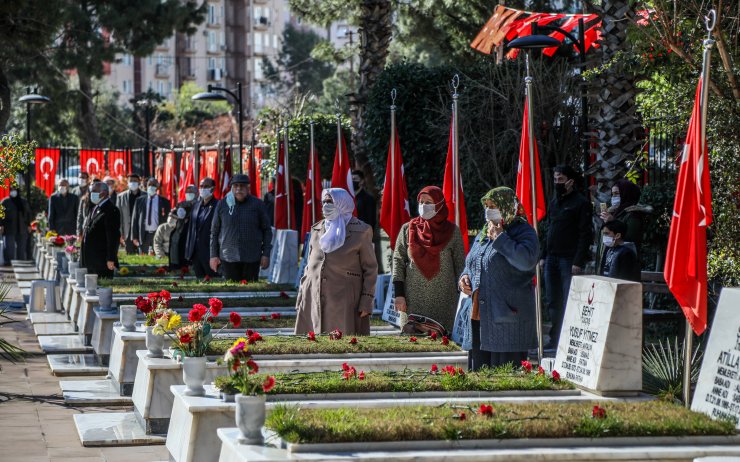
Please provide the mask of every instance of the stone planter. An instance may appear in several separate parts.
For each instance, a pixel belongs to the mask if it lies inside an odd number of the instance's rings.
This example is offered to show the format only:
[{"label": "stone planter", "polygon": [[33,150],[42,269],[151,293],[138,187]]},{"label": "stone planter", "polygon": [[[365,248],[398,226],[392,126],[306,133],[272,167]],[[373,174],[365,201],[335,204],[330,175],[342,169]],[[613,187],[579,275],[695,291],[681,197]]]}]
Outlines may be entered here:
[{"label": "stone planter", "polygon": [[206,378],[206,357],[183,357],[183,381],[187,388],[184,393],[186,396],[203,396],[205,393],[204,385]]},{"label": "stone planter", "polygon": [[264,441],[262,433],[262,428],[265,421],[265,395],[247,396],[238,393],[235,398],[236,405],[235,416],[237,426],[241,434],[237,441],[241,444],[252,445],[262,445]]},{"label": "stone planter", "polygon": [[87,273],[87,269],[85,268],[78,268],[76,271],[75,275],[75,279],[79,288],[85,288],[85,276]]},{"label": "stone planter", "polygon": [[164,355],[163,349],[164,345],[164,336],[154,334],[153,331],[154,326],[146,326],[146,345],[148,350],[147,357],[154,358],[162,358]]},{"label": "stone planter", "polygon": [[235,399],[236,395],[222,392],[220,393],[222,401],[226,403],[231,403],[235,402]]},{"label": "stone planter", "polygon": [[120,321],[122,325],[122,330],[126,332],[132,332],[136,331],[137,309],[135,305],[124,305],[120,307]]},{"label": "stone planter", "polygon": [[109,287],[97,288],[97,293],[99,300],[99,305],[101,310],[106,311],[110,311],[114,310],[113,303],[113,289]]},{"label": "stone planter", "polygon": [[85,282],[84,286],[86,289],[86,294],[92,296],[96,295],[97,291],[98,282],[98,278],[97,274],[85,274]]},{"label": "stone planter", "polygon": [[78,268],[79,270],[79,262],[73,261],[69,261],[68,266],[68,271],[71,278],[76,281],[76,272]]}]

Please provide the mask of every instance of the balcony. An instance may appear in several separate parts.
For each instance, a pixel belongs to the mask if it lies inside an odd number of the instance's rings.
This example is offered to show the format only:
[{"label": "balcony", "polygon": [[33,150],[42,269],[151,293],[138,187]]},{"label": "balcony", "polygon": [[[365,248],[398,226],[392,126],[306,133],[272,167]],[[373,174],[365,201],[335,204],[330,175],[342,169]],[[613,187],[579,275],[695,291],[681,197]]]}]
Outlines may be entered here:
[{"label": "balcony", "polygon": [[270,19],[264,16],[260,16],[259,18],[254,18],[253,22],[253,26],[255,30],[267,30],[270,26],[271,24]]},{"label": "balcony", "polygon": [[223,69],[217,68],[215,69],[208,69],[208,73],[207,78],[208,81],[213,81],[217,82],[222,80],[225,75],[225,73]]},{"label": "balcony", "polygon": [[155,76],[158,77],[163,77],[165,78],[169,76],[169,66],[164,64],[157,64],[155,67]]}]

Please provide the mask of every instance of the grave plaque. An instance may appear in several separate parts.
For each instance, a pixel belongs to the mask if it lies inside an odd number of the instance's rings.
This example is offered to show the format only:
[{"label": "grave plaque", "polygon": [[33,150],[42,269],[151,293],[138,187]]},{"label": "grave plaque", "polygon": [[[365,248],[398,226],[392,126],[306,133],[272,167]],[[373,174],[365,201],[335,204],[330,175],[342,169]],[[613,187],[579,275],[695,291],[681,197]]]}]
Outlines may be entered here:
[{"label": "grave plaque", "polygon": [[639,392],[642,387],[642,289],[639,283],[597,276],[574,276],[571,284],[554,366],[563,378],[583,388],[602,394],[620,394]]},{"label": "grave plaque", "polygon": [[400,324],[400,313],[396,310],[394,302],[394,291],[393,284],[389,282],[389,285],[386,291],[385,302],[383,307],[382,316],[382,320],[383,320],[397,327],[401,327]]},{"label": "grave plaque", "polygon": [[714,419],[727,419],[733,421],[740,430],[740,315],[740,288],[723,288],[721,294],[710,333],[691,407],[693,411],[705,413]]}]

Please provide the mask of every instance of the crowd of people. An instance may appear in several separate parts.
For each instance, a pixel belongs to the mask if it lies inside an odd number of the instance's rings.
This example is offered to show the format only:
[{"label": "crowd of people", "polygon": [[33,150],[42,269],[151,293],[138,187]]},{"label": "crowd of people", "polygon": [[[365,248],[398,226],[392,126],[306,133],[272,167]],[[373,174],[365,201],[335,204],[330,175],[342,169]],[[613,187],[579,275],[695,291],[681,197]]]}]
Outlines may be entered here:
[{"label": "crowd of people", "polygon": [[[554,195],[548,203],[545,231],[540,238],[527,220],[524,209],[513,190],[506,187],[493,188],[480,199],[485,224],[466,254],[460,229],[449,218],[450,211],[441,188],[428,186],[418,192],[418,215],[400,228],[392,258],[393,303],[399,312],[421,316],[435,321],[449,332],[457,322],[464,326],[463,346],[470,350],[470,369],[522,361],[536,344],[534,274],[540,264],[544,289],[544,310],[551,324],[546,350],[557,347],[572,276],[582,274],[594,255],[596,273],[607,277],[640,281],[640,247],[644,226],[639,187],[627,180],[618,180],[611,189],[611,203],[595,205],[580,191],[580,174],[567,164],[553,168]],[[113,277],[121,246],[128,253],[147,253],[168,259],[171,270],[189,266],[198,278],[222,276],[231,281],[257,281],[260,270],[269,267],[272,247],[272,213],[274,189],[262,199],[250,195],[250,177],[242,174],[232,175],[229,192],[220,200],[214,197],[215,180],[207,178],[185,190],[184,200],[172,207],[169,199],[160,194],[158,180],[129,173],[126,190],[117,194],[115,179],[92,180],[83,171],[74,190],[64,178],[48,202],[49,229],[62,235],[77,234],[81,241],[81,264],[100,277]],[[298,292],[295,333],[342,331],[351,334],[369,334],[378,269],[375,245],[377,209],[374,197],[364,190],[364,174],[357,170],[353,174],[354,196],[342,188],[326,188],[321,195],[323,219],[314,224],[307,239],[308,256]],[[26,259],[31,209],[15,187],[2,203],[6,213],[0,224],[5,240],[5,260]],[[599,210],[600,237],[594,245],[594,210]],[[458,311],[459,291],[469,296]]]}]

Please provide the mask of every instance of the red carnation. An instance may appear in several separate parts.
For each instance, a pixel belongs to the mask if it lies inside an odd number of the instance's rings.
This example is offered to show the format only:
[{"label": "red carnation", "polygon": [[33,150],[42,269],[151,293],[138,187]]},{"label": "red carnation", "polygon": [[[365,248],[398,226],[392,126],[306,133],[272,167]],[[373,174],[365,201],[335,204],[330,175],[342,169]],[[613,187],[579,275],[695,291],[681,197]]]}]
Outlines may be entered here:
[{"label": "red carnation", "polygon": [[[152,292],[148,294],[147,297],[150,300],[157,300],[160,296],[161,295],[157,292]],[[144,281],[141,282],[144,283]]]},{"label": "red carnation", "polygon": [[442,345],[446,345],[445,346],[449,344],[449,338],[447,336],[443,336],[441,341]]},{"label": "red carnation", "polygon": [[266,321],[267,319],[268,318],[264,315],[261,315],[260,318],[261,321]]},{"label": "red carnation", "polygon": [[521,360],[521,366],[527,374],[531,373],[533,368],[532,364],[528,361],[527,360],[523,360],[522,362]]},{"label": "red carnation", "polygon": [[349,343],[353,345],[358,343],[358,341],[356,337],[352,337],[349,342]]},{"label": "red carnation", "polygon": [[537,375],[544,375],[545,373],[544,369],[540,366],[538,366],[537,373]]},{"label": "red carnation", "polygon": [[205,275],[203,279],[205,281],[203,282],[207,282],[211,281],[211,277],[209,275]]},{"label": "red carnation", "polygon": [[359,381],[360,380],[364,380],[365,379],[365,375],[364,371],[361,371],[358,376]]},{"label": "red carnation", "polygon": [[200,310],[198,310],[195,306],[194,308],[190,310],[188,316],[188,320],[191,322],[200,322],[203,317],[203,315]]},{"label": "red carnation", "polygon": [[270,376],[266,377],[262,385],[262,388],[265,393],[268,393],[274,388],[275,384],[275,380],[273,376]]},{"label": "red carnation", "polygon": [[253,330],[249,329],[247,329],[246,334],[247,337],[250,337],[254,332]]},{"label": "red carnation", "polygon": [[430,373],[437,374],[439,370],[437,365],[435,364],[434,363],[431,367]]},{"label": "red carnation", "polygon": [[232,367],[232,369],[235,373],[241,365],[239,358],[235,358]]},{"label": "red carnation", "polygon": [[412,337],[409,338],[409,341],[413,343],[417,342],[417,338],[412,336]]},{"label": "red carnation", "polygon": [[561,378],[559,373],[555,370],[553,370],[552,373],[552,377],[553,381],[558,382],[559,382]]},{"label": "red carnation", "polygon": [[241,285],[247,285],[247,281],[246,279],[242,279],[240,282]]},{"label": "red carnation", "polygon": [[606,410],[597,405],[596,404],[593,408],[592,413],[592,417],[594,418],[601,419],[605,419],[606,417]]},{"label": "red carnation", "polygon": [[183,266],[181,269],[181,273],[184,274],[188,274],[189,272],[190,271],[188,266]]},{"label": "red carnation", "polygon": [[310,341],[316,341],[316,339],[315,332],[311,331],[307,333],[307,339]]},{"label": "red carnation", "polygon": [[436,340],[438,336],[436,332],[431,332],[429,336],[432,341]]},{"label": "red carnation", "polygon": [[280,294],[280,298],[286,299],[290,298],[288,294],[284,291],[281,291]]},{"label": "red carnation", "polygon": [[155,270],[155,274],[159,275],[163,275],[166,274],[167,271],[166,268],[162,267],[160,267]]},{"label": "red carnation", "polygon": [[180,343],[185,344],[187,344],[191,342],[192,341],[192,337],[188,334],[184,334],[179,337],[179,339]]},{"label": "red carnation", "polygon": [[220,299],[216,298],[210,298],[208,303],[212,314],[217,317],[223,307],[223,303]]},{"label": "red carnation", "polygon": [[239,314],[235,312],[231,312],[229,317],[230,321],[234,328],[236,328],[240,327],[241,323],[242,320],[240,315]]},{"label": "red carnation", "polygon": [[279,313],[272,313],[271,316],[272,319],[279,319],[281,318],[281,314]]},{"label": "red carnation", "polygon": [[481,404],[479,410],[478,409],[478,414],[483,415],[488,417],[492,417],[494,413],[493,407],[491,405]]},{"label": "red carnation", "polygon": [[169,291],[163,289],[159,294],[159,295],[163,300],[167,301],[171,300],[171,295]]},{"label": "red carnation", "polygon": [[249,369],[249,374],[254,374],[258,373],[259,369],[259,367],[255,361],[251,359],[250,358],[247,362],[247,366]]},{"label": "red carnation", "polygon": [[464,412],[460,412],[460,413],[456,415],[456,419],[457,418],[462,421],[466,420],[466,414]]},{"label": "red carnation", "polygon": [[335,329],[334,330],[330,332],[329,336],[330,340],[337,340],[341,339],[343,335],[340,329]]}]

